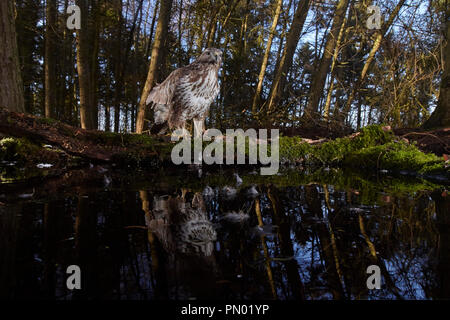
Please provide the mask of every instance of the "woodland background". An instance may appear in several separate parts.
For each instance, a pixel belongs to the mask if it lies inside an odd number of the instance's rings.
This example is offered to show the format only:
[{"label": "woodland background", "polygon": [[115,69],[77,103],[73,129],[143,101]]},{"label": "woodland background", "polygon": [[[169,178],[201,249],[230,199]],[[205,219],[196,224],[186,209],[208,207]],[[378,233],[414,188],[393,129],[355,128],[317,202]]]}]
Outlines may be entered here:
[{"label": "woodland background", "polygon": [[[288,128],[325,126],[330,129],[358,128],[374,123],[384,123],[397,127],[440,127],[449,125],[448,73],[449,47],[446,39],[449,32],[449,5],[447,0],[397,0],[393,1],[343,0],[172,0],[75,0],[7,0],[0,3],[0,37],[4,46],[0,50],[1,98],[0,105],[10,110],[53,118],[83,128],[119,132],[144,132],[151,123],[151,114],[143,102],[153,86],[175,69],[190,63],[207,47],[223,49],[224,61],[220,76],[221,88],[219,96],[211,108],[206,126],[220,128],[273,127]],[[78,5],[81,10],[81,30],[69,30],[66,25],[69,5]],[[371,5],[380,6],[382,15],[381,29],[368,30],[366,23],[371,15],[366,9]]]}]

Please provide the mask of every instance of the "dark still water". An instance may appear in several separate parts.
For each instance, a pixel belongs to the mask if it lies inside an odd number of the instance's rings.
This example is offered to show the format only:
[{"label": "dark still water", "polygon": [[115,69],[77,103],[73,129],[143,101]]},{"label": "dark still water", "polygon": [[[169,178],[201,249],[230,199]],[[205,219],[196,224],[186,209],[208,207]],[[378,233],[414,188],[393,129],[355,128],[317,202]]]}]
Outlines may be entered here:
[{"label": "dark still water", "polygon": [[[200,179],[197,171],[175,171],[118,173],[102,168],[94,168],[101,178],[88,179],[91,173],[85,172],[35,185],[0,185],[0,298],[17,299],[303,299],[450,299],[450,202],[444,186],[418,180],[408,180],[386,176],[365,178],[357,175],[330,170],[314,173],[298,172],[263,178],[259,174],[238,172],[244,183],[237,183],[232,171],[203,173]],[[81,270],[81,290],[68,290],[66,284],[68,265],[78,265]],[[381,289],[368,289],[366,282],[370,275],[366,272],[369,265],[378,265],[381,275]]]}]

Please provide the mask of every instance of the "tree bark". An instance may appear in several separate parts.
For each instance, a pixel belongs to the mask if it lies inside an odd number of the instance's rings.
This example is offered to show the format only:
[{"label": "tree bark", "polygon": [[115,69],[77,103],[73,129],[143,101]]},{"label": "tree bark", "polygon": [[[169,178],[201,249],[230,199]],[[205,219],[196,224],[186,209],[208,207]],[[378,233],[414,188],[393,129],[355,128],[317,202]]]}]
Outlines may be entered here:
[{"label": "tree bark", "polygon": [[357,92],[364,81],[371,63],[374,59],[376,54],[380,47],[383,39],[385,35],[394,21],[405,2],[405,0],[400,0],[399,2],[390,15],[387,22],[383,25],[382,29],[378,32],[371,50],[358,80],[351,92],[344,108],[344,117],[350,112],[351,105],[354,99]]},{"label": "tree bark", "polygon": [[341,32],[344,23],[349,0],[340,0],[337,5],[332,26],[327,38],[321,61],[319,65],[318,71],[315,75],[311,84],[310,97],[307,107],[305,111],[304,118],[308,119],[314,119],[318,111],[319,101],[322,96],[325,83],[331,63],[332,63],[333,53],[338,49]]},{"label": "tree bark", "polygon": [[280,15],[282,7],[283,2],[282,0],[278,0],[276,6],[274,14],[273,20],[268,39],[260,71],[258,78],[258,82],[257,86],[253,100],[252,107],[252,114],[255,116],[257,113],[257,108],[260,103],[260,98],[264,79],[269,57],[272,45],[273,40]]},{"label": "tree bark", "polygon": [[98,129],[98,94],[99,68],[99,61],[98,57],[100,46],[100,32],[102,15],[99,0],[91,0],[92,9],[91,16],[92,16],[90,28],[90,36],[89,38],[92,45],[90,52],[90,80],[91,90],[90,95],[91,95],[90,99],[92,107],[90,111],[93,124],[93,129]]},{"label": "tree bark", "polygon": [[54,109],[56,106],[56,87],[57,83],[56,78],[56,48],[57,36],[56,32],[57,10],[57,5],[56,0],[47,0],[46,13],[46,27],[45,50],[45,117],[50,118],[54,116]]},{"label": "tree bark", "polygon": [[77,68],[79,81],[80,107],[80,117],[81,127],[84,129],[94,129],[94,123],[91,110],[94,106],[92,105],[91,80],[91,74],[89,56],[89,51],[88,16],[89,15],[88,4],[86,0],[77,0],[76,3],[80,8],[81,12],[81,29],[77,30]]},{"label": "tree bark", "polygon": [[447,6],[445,14],[445,27],[442,45],[443,45],[443,59],[444,63],[439,96],[438,104],[435,110],[427,121],[423,124],[423,128],[444,127],[450,126],[450,43],[450,6]]},{"label": "tree bark", "polygon": [[144,123],[146,112],[146,100],[150,92],[153,87],[158,76],[158,68],[160,65],[160,57],[162,54],[164,43],[164,39],[166,36],[168,29],[172,4],[172,0],[165,1],[161,1],[159,16],[155,36],[155,38],[152,50],[150,65],[146,81],[144,86],[139,104],[136,125],[136,133],[142,133],[144,129]]},{"label": "tree bark", "polygon": [[293,58],[307,14],[309,10],[312,0],[307,0],[303,1],[299,1],[294,16],[287,38],[285,48],[276,73],[272,86],[268,104],[268,114],[272,113],[278,103],[283,90],[287,74],[292,64]]},{"label": "tree bark", "polygon": [[14,8],[14,0],[4,0],[0,2],[0,52],[0,107],[3,107],[11,111],[21,112],[25,112],[22,80],[21,76],[15,27]]}]

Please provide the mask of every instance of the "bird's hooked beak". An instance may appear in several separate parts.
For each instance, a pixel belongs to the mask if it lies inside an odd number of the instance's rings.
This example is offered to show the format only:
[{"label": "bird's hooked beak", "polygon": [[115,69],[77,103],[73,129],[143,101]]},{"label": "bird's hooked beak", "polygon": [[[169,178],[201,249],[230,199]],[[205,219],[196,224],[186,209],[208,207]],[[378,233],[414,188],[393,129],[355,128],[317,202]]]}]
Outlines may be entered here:
[{"label": "bird's hooked beak", "polygon": [[220,52],[218,52],[214,54],[215,59],[216,63],[220,62],[221,61],[222,53]]}]

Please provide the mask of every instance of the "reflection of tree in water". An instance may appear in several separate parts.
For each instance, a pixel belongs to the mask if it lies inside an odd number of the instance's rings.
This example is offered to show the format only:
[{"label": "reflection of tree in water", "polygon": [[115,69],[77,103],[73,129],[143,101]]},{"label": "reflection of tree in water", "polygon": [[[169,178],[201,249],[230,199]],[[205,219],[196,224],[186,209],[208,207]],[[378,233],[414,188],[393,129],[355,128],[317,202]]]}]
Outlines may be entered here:
[{"label": "reflection of tree in water", "polygon": [[[277,188],[272,185],[258,185],[258,196],[249,196],[246,187],[240,188],[231,199],[221,187],[207,188],[203,198],[201,192],[184,192],[180,195],[173,195],[173,190],[160,190],[157,186],[144,191],[121,190],[98,192],[80,188],[76,195],[50,200],[8,203],[0,207],[0,254],[4,261],[0,267],[0,293],[2,297],[114,298],[157,299],[180,298],[305,299],[405,299],[450,298],[450,244],[449,199],[441,191],[387,194],[362,189],[342,191],[327,185],[310,184],[296,187]],[[70,264],[79,264],[83,271],[84,290],[74,295],[65,288],[65,267]],[[382,277],[382,290],[368,290],[366,268],[373,264],[380,266]],[[230,213],[242,213],[246,219],[227,219]]]},{"label": "reflection of tree in water", "polygon": [[[446,205],[445,198],[441,204],[435,196],[432,202],[427,193],[398,197],[381,195],[378,204],[361,204],[357,190],[339,191],[329,186],[311,185],[294,188],[278,189],[272,185],[258,187],[263,192],[252,203],[249,220],[238,224],[228,224],[221,220],[217,237],[222,248],[212,253],[217,261],[216,266],[222,277],[219,282],[228,282],[228,295],[245,298],[310,299],[372,299],[376,298],[411,299],[445,296],[449,290],[445,270],[449,265],[444,245],[438,245],[439,238],[435,212],[441,212],[440,219],[445,219],[444,210],[438,208]],[[206,214],[200,214],[192,203],[181,201],[184,197],[173,198],[169,197],[154,205],[154,213],[165,227],[154,232],[163,243],[163,247],[182,253],[211,252],[204,246],[198,247],[191,239],[207,240],[209,233],[201,228],[209,225],[206,221]],[[246,202],[239,198],[233,202],[225,202],[217,195],[208,201],[215,201],[219,206],[209,206],[213,220],[230,210],[238,211]],[[382,290],[368,290],[366,284],[367,277],[366,268],[373,264],[380,266],[382,277]],[[202,232],[183,233],[183,227],[198,226],[192,229]],[[167,217],[171,216],[170,212],[180,212],[186,213],[172,217],[170,228]],[[179,248],[172,239],[177,234],[183,245]],[[258,236],[254,236],[255,226],[259,231]],[[201,233],[206,235],[206,239],[199,237]],[[157,227],[156,219],[151,222]]]},{"label": "reflection of tree in water", "polygon": [[[439,239],[434,216],[435,209],[427,194],[418,193],[411,197],[383,197],[379,205],[359,205],[356,196],[350,192],[329,191],[328,187],[312,185],[304,187],[304,191],[300,196],[298,192],[284,192],[285,210],[301,216],[301,223],[296,218],[292,231],[297,242],[303,244],[296,253],[308,298],[326,298],[320,292],[333,294],[327,298],[401,298],[412,299],[436,297],[436,279],[442,279],[440,289],[448,299],[448,274],[443,272],[444,268],[449,269],[448,250],[442,251],[442,240],[438,246]],[[366,267],[372,264],[380,265],[383,281],[382,290],[367,290],[366,285],[367,276]],[[435,199],[437,213],[441,212],[444,227],[448,225],[448,200],[441,198],[441,203]],[[436,249],[440,252],[438,262],[443,267],[435,267]],[[438,206],[447,206],[446,211]],[[447,237],[448,229],[442,234]]]}]

